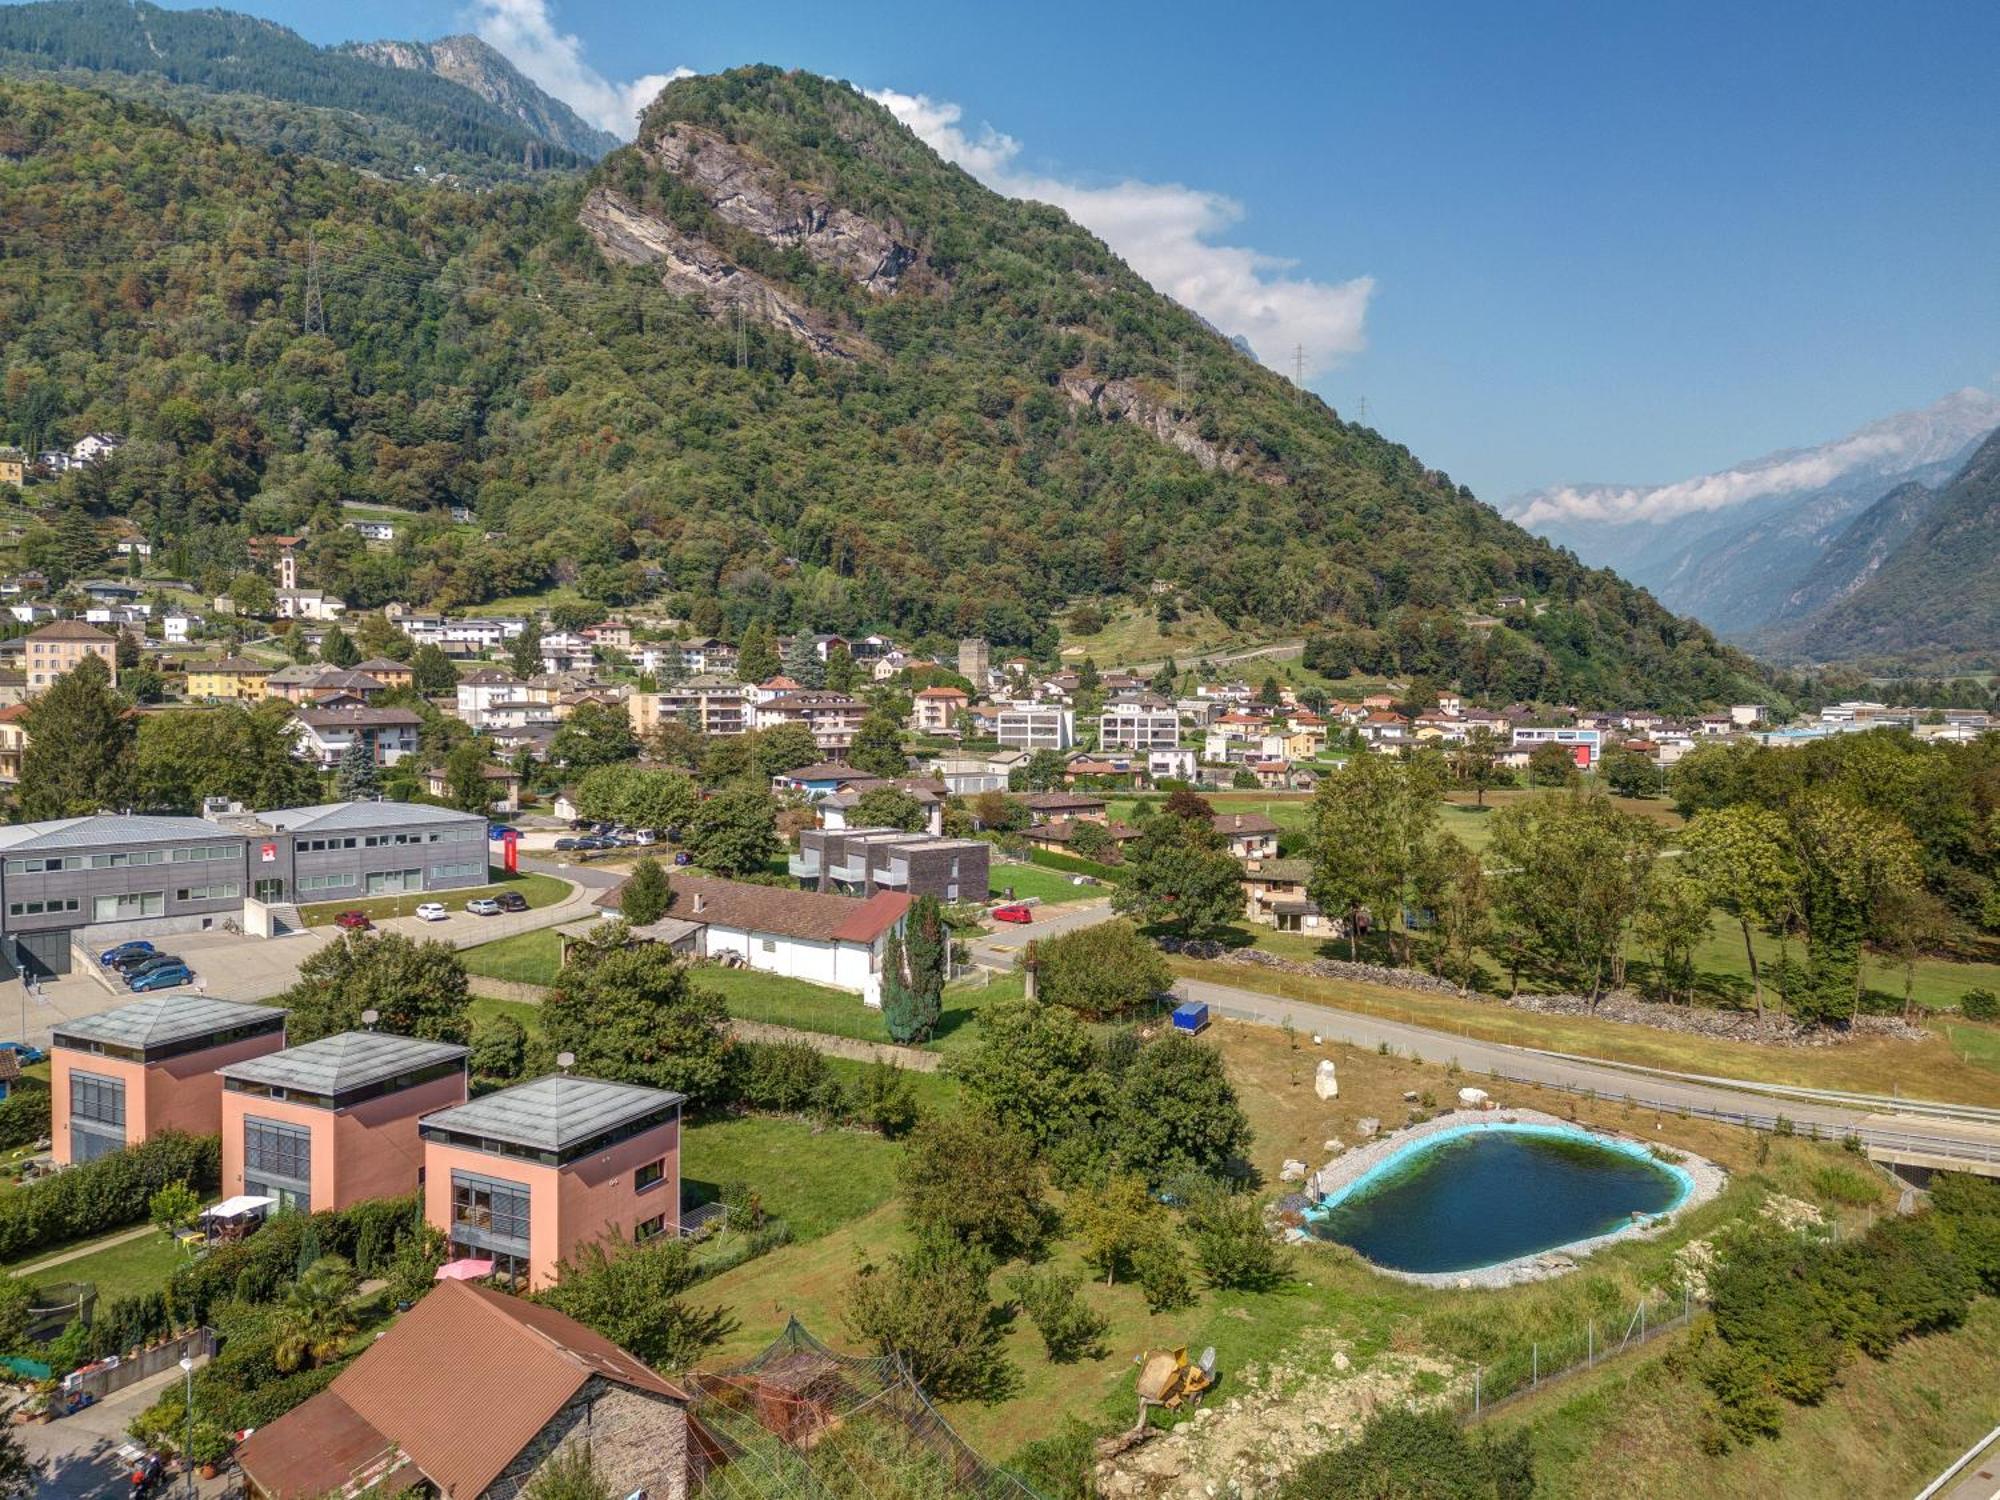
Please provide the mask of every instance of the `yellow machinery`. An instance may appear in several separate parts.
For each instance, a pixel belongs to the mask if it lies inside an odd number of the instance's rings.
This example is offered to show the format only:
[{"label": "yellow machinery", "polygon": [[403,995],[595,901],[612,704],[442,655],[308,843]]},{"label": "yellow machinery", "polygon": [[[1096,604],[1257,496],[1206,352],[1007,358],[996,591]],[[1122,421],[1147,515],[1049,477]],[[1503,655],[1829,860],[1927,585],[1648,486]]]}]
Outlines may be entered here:
[{"label": "yellow machinery", "polygon": [[1199,1362],[1190,1363],[1186,1346],[1167,1350],[1149,1350],[1137,1360],[1141,1367],[1136,1386],[1139,1402],[1139,1426],[1144,1426],[1148,1410],[1155,1405],[1176,1410],[1184,1404],[1198,1404],[1202,1395],[1214,1382],[1216,1354],[1212,1346],[1204,1350]]}]

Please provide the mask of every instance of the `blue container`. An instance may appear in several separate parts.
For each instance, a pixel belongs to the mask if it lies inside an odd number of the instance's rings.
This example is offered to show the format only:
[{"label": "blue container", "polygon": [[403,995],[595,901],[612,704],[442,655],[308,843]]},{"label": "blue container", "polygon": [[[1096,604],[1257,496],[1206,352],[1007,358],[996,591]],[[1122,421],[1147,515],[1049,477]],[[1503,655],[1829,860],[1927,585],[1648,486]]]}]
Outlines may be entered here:
[{"label": "blue container", "polygon": [[1202,1032],[1209,1023],[1209,1011],[1206,1002],[1188,1001],[1176,1007],[1172,1014],[1172,1024],[1175,1030],[1192,1035]]}]

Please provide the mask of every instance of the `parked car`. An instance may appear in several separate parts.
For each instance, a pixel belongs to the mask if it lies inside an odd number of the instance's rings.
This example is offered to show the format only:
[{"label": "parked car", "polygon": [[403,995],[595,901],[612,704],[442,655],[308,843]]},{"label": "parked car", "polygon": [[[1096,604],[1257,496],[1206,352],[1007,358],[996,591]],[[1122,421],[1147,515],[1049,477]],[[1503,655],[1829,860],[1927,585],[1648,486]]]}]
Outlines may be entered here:
[{"label": "parked car", "polygon": [[162,966],[182,964],[184,960],[177,955],[155,953],[150,955],[136,955],[132,961],[118,966],[116,971],[129,982],[132,978]]},{"label": "parked car", "polygon": [[518,891],[504,891],[494,898],[501,910],[511,913],[530,910],[529,901]]},{"label": "parked car", "polygon": [[484,917],[501,914],[503,909],[499,901],[492,898],[478,898],[467,903],[465,910],[470,914]]},{"label": "parked car", "polygon": [[659,834],[653,829],[642,828],[635,831],[633,836],[639,846],[649,846],[657,844],[660,840]]},{"label": "parked car", "polygon": [[674,857],[674,864],[677,866],[685,866],[692,864],[692,857],[687,851],[677,851]]},{"label": "parked car", "polygon": [[147,940],[137,939],[123,942],[102,952],[98,960],[101,966],[111,966],[119,960],[131,955],[150,955],[156,951],[154,945]]},{"label": "parked car", "polygon": [[613,847],[613,842],[609,837],[598,835],[592,835],[580,838],[574,841],[574,847],[580,851],[599,851]]},{"label": "parked car", "polygon": [[991,914],[996,921],[1018,924],[1027,924],[1033,922],[1032,907],[1017,903],[996,907]]},{"label": "parked car", "polygon": [[493,824],[488,827],[487,834],[489,841],[500,840],[510,836],[519,837],[520,830],[504,824]]},{"label": "parked car", "polygon": [[121,974],[127,974],[135,968],[152,961],[162,956],[159,952],[150,948],[143,951],[134,951],[123,955],[104,966],[112,971]]},{"label": "parked car", "polygon": [[563,837],[556,840],[553,845],[555,851],[564,852],[576,850],[579,846],[580,840],[574,837]]},{"label": "parked car", "polygon": [[7,1041],[0,1043],[0,1052],[12,1052],[21,1066],[28,1066],[45,1060],[47,1055],[43,1050],[23,1042]]},{"label": "parked car", "polygon": [[446,920],[449,914],[445,906],[437,902],[424,902],[415,907],[414,916],[428,922]]},{"label": "parked car", "polygon": [[359,910],[351,909],[335,915],[334,924],[339,928],[350,931],[364,931],[373,927],[372,919],[366,913]]},{"label": "parked car", "polygon": [[193,982],[193,972],[183,963],[177,962],[150,969],[127,980],[128,988],[134,992],[144,992],[181,986]]}]

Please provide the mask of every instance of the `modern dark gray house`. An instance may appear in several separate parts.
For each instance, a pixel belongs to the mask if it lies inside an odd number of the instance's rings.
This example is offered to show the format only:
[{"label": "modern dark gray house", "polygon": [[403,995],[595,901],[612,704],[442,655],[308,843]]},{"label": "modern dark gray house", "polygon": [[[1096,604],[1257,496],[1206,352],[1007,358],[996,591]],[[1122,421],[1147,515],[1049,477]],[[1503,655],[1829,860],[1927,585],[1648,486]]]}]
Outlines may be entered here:
[{"label": "modern dark gray house", "polygon": [[482,885],[487,881],[485,817],[421,804],[368,802],[330,804],[256,814],[234,813],[212,818],[108,814],[0,827],[0,972],[45,975],[70,972],[74,946],[94,951],[128,939],[206,931],[230,921],[268,934],[271,925],[251,918],[276,907]]},{"label": "modern dark gray house", "polygon": [[914,897],[928,895],[944,901],[984,901],[988,894],[991,845],[983,840],[938,838],[883,828],[801,829],[797,849],[788,859],[788,870],[804,889],[868,897],[886,889]]}]

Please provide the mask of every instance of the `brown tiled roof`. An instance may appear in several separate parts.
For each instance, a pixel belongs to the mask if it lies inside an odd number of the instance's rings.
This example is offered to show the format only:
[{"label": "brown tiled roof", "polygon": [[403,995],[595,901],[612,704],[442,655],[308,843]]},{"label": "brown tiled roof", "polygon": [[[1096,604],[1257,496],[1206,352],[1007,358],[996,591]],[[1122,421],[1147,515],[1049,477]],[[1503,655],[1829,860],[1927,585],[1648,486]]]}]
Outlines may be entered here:
[{"label": "brown tiled roof", "polygon": [[[908,895],[884,891],[866,899],[674,873],[671,883],[672,897],[669,913],[672,918],[808,940],[870,943],[905,914],[911,903]],[[596,899],[600,907],[617,907],[622,884]]]},{"label": "brown tiled roof", "polygon": [[380,1467],[392,1470],[370,1493],[388,1496],[407,1491],[422,1478],[391,1441],[331,1390],[324,1390],[245,1440],[236,1457],[267,1500],[310,1500],[344,1493],[350,1483]]},{"label": "brown tiled roof", "polygon": [[1106,797],[1060,792],[1030,793],[1020,799],[1022,804],[1031,810],[1043,813],[1102,808],[1107,805]]},{"label": "brown tiled roof", "polygon": [[[1263,814],[1243,814],[1217,813],[1212,819],[1215,830],[1224,835],[1276,833],[1279,827],[1273,820]],[[1282,765],[1282,761],[1268,764]]]},{"label": "brown tiled roof", "polygon": [[[440,1283],[339,1375],[329,1389],[253,1435],[238,1454],[247,1474],[269,1493],[267,1468],[283,1475],[294,1461],[294,1451],[325,1440],[337,1427],[351,1431],[354,1418],[399,1447],[444,1495],[480,1496],[593,1376],[678,1402],[686,1402],[685,1393],[614,1344],[555,1310],[468,1283]],[[284,1497],[324,1494],[336,1485],[284,1490]]]},{"label": "brown tiled roof", "polygon": [[342,707],[334,708],[300,709],[295,714],[296,719],[307,726],[317,728],[341,726],[362,727],[416,726],[423,721],[414,711],[400,708],[366,708]]},{"label": "brown tiled roof", "polygon": [[1103,824],[1082,825],[1075,820],[1054,820],[1049,822],[1036,824],[1025,830],[1025,837],[1056,843],[1067,843],[1073,841],[1079,826],[1090,826],[1098,828],[1114,841],[1122,843],[1140,837],[1142,831],[1125,823],[1114,821]]},{"label": "brown tiled roof", "polygon": [[819,781],[824,780],[874,782],[882,778],[840,762],[822,762],[802,767],[780,774],[789,779],[800,781]]},{"label": "brown tiled roof", "polygon": [[188,663],[186,670],[193,672],[222,673],[244,675],[252,674],[269,675],[272,669],[266,664],[245,657],[226,657]]},{"label": "brown tiled roof", "polygon": [[84,641],[111,644],[115,638],[81,621],[73,620],[59,620],[29,634],[27,640],[64,641]]}]

